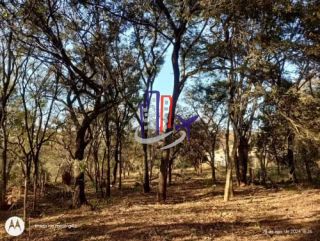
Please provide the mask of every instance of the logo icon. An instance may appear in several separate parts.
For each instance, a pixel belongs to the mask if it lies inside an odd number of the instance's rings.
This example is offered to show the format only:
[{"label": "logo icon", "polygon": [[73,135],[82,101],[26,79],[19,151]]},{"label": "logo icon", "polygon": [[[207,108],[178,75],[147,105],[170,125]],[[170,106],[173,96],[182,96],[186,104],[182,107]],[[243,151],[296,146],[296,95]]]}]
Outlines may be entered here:
[{"label": "logo icon", "polygon": [[23,220],[20,218],[16,216],[13,216],[6,220],[5,227],[6,232],[10,235],[13,236],[18,236],[22,234],[25,228],[25,224]]},{"label": "logo icon", "polygon": [[[174,132],[179,132],[180,137],[172,143],[159,149],[163,150],[170,148],[182,142],[187,135],[188,141],[190,137],[190,129],[191,125],[198,117],[197,115],[185,120],[181,116],[177,115],[176,116],[180,122],[180,124],[171,123],[172,111],[172,96],[168,95],[160,95],[160,91],[147,91],[146,93],[147,99],[145,103],[141,103],[139,107],[140,111],[140,122],[141,138],[138,134],[139,132],[139,128],[136,129],[135,134],[135,140],[140,143],[145,144],[152,144],[156,142],[160,141],[164,139],[168,136],[174,134]],[[147,131],[150,124],[150,114],[149,112],[151,104],[151,99],[153,94],[155,94],[155,99],[156,103],[155,110],[155,114],[156,118],[154,127],[157,135],[152,137],[146,138],[144,135],[144,131]],[[168,120],[167,127],[174,129],[164,134],[164,125],[166,119]],[[169,107],[164,107],[165,103],[169,104]]]}]

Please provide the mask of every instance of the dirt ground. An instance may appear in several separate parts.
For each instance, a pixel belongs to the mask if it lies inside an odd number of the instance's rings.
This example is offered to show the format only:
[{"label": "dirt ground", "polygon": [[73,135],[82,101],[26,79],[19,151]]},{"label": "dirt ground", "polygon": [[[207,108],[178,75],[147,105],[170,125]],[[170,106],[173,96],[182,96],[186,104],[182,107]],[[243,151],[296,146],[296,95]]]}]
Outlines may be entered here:
[{"label": "dirt ground", "polygon": [[23,235],[17,238],[9,237],[4,231],[4,223],[7,218],[14,215],[21,215],[21,210],[0,213],[0,220],[1,224],[0,233],[1,240],[46,240],[50,241],[109,240],[152,240],[156,241],[183,240],[255,240],[259,241],[268,240],[290,240],[295,241],[312,240],[320,240],[320,189],[302,186],[290,185],[267,189],[260,186],[250,186],[241,188],[235,187],[235,197],[228,203],[223,202],[223,184],[218,184],[214,187],[211,186],[209,177],[205,174],[187,178],[174,180],[174,184],[168,188],[168,202],[164,204],[156,204],[156,188],[155,183],[151,194],[143,194],[141,187],[134,187],[134,180],[125,180],[124,186],[122,190],[113,189],[113,197],[108,200],[98,200],[92,192],[87,198],[94,207],[94,211],[87,207],[76,210],[69,209],[60,194],[50,192],[40,204],[41,213],[39,218],[31,218]]}]

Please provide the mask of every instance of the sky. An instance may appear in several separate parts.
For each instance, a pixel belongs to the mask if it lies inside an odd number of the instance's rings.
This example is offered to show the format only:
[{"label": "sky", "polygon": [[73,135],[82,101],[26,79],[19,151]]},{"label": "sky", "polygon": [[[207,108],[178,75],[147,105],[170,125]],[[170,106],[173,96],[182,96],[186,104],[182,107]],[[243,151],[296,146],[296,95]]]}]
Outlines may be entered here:
[{"label": "sky", "polygon": [[165,57],[165,61],[162,67],[160,72],[156,78],[155,81],[153,88],[153,90],[157,90],[161,92],[159,93],[162,95],[172,95],[173,87],[173,71],[171,61],[171,57],[172,47],[170,46],[167,51]]},{"label": "sky", "polygon": [[[172,46],[170,46],[167,50],[165,54],[164,60],[165,60],[158,75],[156,76],[153,88],[154,91],[159,91],[161,96],[162,95],[171,95],[172,97],[173,89],[173,85],[174,79],[172,66],[171,57],[172,50]],[[153,97],[151,100],[151,104],[152,108],[150,108],[149,113],[149,128],[155,129],[155,126],[151,123],[155,121],[154,119],[156,114],[154,108],[155,104],[155,100]],[[183,105],[184,103],[183,96],[183,92],[180,96],[178,101],[179,105]],[[164,119],[166,119],[165,115],[169,112],[165,110],[164,111]],[[164,102],[164,107],[168,107],[168,102]],[[165,129],[165,120],[163,123]],[[139,110],[138,113],[139,115]]]}]

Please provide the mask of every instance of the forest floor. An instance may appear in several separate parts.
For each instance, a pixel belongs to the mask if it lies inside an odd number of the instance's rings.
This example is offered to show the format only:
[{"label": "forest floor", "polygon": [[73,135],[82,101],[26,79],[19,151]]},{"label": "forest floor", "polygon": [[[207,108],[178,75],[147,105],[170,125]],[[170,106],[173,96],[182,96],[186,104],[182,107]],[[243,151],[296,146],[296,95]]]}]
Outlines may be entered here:
[{"label": "forest floor", "polygon": [[[235,196],[230,202],[223,202],[223,184],[211,185],[208,173],[198,175],[192,175],[174,179],[174,184],[168,188],[168,200],[166,204],[157,204],[156,199],[156,183],[154,183],[151,194],[144,194],[140,187],[135,186],[135,181],[131,179],[125,179],[122,190],[113,189],[112,198],[108,199],[97,199],[93,193],[89,193],[88,198],[95,210],[86,207],[78,209],[70,209],[59,193],[54,193],[54,188],[41,200],[40,207],[41,213],[39,218],[30,218],[26,231],[21,236],[14,238],[7,235],[2,224],[0,230],[0,240],[46,240],[50,241],[113,240],[117,241],[128,240],[148,240],[152,241],[187,240],[255,240],[259,241],[268,240],[293,240],[297,241],[310,240],[320,240],[320,189],[298,185],[279,186],[269,189],[259,186],[235,187]],[[7,218],[14,215],[21,216],[21,209],[8,212],[0,212],[0,222],[4,224]]]}]

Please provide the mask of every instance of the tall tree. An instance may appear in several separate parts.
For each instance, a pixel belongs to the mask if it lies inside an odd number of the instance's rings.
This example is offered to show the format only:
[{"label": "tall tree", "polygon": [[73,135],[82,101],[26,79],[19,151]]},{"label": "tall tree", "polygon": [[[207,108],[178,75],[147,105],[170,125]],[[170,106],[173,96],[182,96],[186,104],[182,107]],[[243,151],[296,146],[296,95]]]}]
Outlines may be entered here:
[{"label": "tall tree", "polygon": [[[199,18],[201,11],[201,7],[198,1],[184,1],[177,4],[169,1],[155,0],[154,3],[157,10],[161,18],[163,18],[165,22],[166,31],[162,31],[171,43],[172,47],[171,59],[173,72],[172,112],[172,113],[168,118],[168,123],[174,123],[177,103],[180,95],[188,79],[192,77],[201,71],[203,63],[197,59],[195,61],[191,61],[194,52],[193,51],[201,49],[200,39],[208,25],[208,20]],[[161,202],[165,201],[167,196],[167,170],[170,158],[170,148],[163,151],[160,164],[160,169],[158,187],[158,201]],[[170,136],[165,139],[164,145],[168,145],[172,139]],[[168,128],[169,124],[167,126],[166,132],[173,130],[172,126]]]},{"label": "tall tree", "polygon": [[0,48],[0,60],[1,64],[0,73],[0,115],[1,140],[2,146],[2,167],[0,201],[0,207],[6,207],[5,200],[7,190],[7,186],[9,174],[9,170],[8,149],[9,133],[7,129],[7,122],[8,106],[13,95],[15,93],[17,84],[19,80],[22,77],[23,69],[29,57],[28,54],[24,55],[21,49],[14,37],[12,32],[3,21],[0,25],[1,29],[0,36],[1,41]]},{"label": "tall tree", "polygon": [[[112,60],[112,49],[117,43],[120,32],[125,31],[125,28],[122,23],[104,14],[97,9],[97,4],[89,5],[81,3],[67,2],[57,0],[45,2],[28,1],[15,5],[7,4],[7,10],[15,15],[19,15],[19,20],[12,24],[12,28],[21,36],[20,40],[26,45],[38,49],[40,53],[37,57],[55,65],[57,70],[61,72],[62,78],[61,84],[65,87],[67,91],[65,103],[68,108],[71,117],[77,130],[76,139],[76,149],[74,152],[75,164],[75,188],[73,200],[73,206],[77,207],[86,203],[84,173],[85,168],[82,161],[84,157],[85,150],[90,141],[90,134],[88,130],[92,121],[118,103],[115,97],[113,86],[117,84],[117,70],[114,68]],[[114,98],[105,98],[110,95]]]}]

